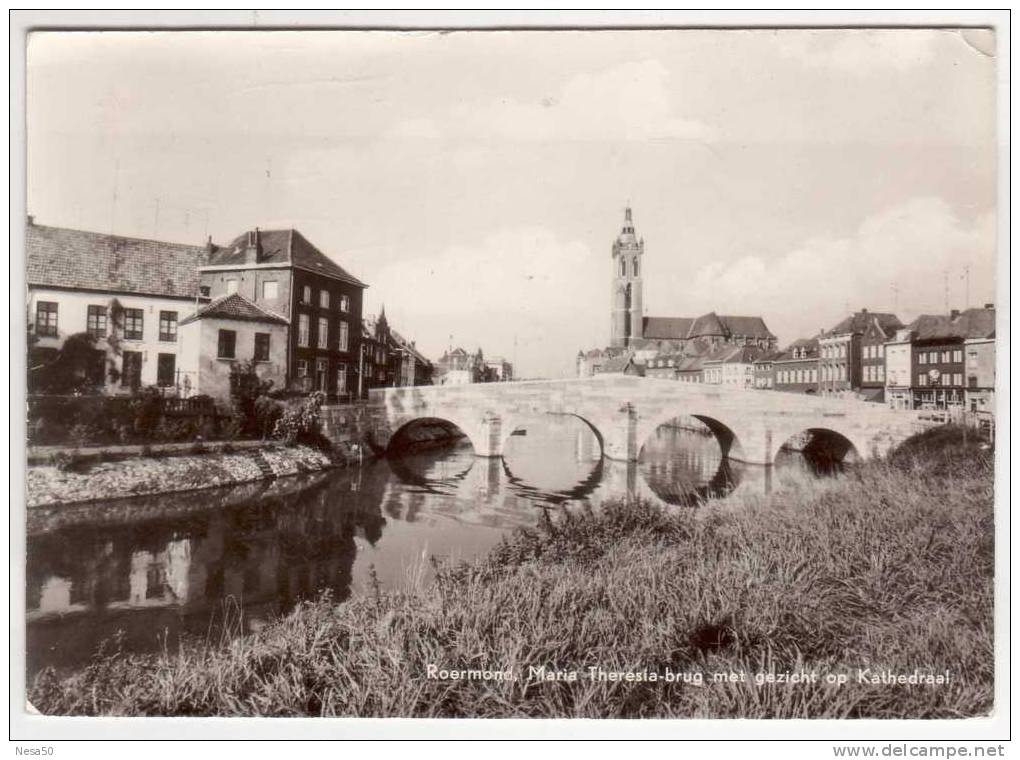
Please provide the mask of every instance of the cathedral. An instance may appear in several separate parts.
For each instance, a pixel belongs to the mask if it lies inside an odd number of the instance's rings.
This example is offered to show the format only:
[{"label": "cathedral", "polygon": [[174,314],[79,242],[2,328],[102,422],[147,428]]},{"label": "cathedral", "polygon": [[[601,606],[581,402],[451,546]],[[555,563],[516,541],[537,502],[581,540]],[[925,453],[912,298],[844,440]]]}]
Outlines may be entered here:
[{"label": "cathedral", "polygon": [[632,212],[629,207],[625,211],[624,224],[612,247],[612,265],[610,343],[607,348],[579,352],[577,359],[578,376],[585,377],[605,371],[615,371],[616,366],[639,367],[652,363],[660,356],[683,358],[708,357],[726,347],[753,347],[765,353],[776,348],[776,336],[770,332],[761,317],[719,315],[713,312],[696,317],[661,317],[645,316],[643,306],[644,240],[636,235]]}]

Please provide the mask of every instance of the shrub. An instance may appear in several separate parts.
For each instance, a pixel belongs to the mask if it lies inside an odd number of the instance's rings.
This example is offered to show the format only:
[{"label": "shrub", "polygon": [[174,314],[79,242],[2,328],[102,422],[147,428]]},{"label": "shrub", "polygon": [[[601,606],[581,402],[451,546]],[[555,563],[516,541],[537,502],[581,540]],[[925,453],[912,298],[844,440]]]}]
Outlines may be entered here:
[{"label": "shrub", "polygon": [[322,392],[315,392],[309,396],[300,404],[285,410],[275,424],[273,432],[273,436],[289,444],[302,443],[311,443],[315,445],[320,445],[323,437],[321,433],[321,408],[324,398]]}]

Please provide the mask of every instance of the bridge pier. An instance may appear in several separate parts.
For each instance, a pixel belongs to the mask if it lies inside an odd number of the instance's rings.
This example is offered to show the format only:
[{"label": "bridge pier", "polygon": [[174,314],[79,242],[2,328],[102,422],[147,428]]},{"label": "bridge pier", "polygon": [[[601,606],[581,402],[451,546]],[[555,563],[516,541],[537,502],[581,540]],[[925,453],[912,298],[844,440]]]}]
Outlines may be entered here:
[{"label": "bridge pier", "polygon": [[476,455],[482,457],[501,457],[503,453],[503,439],[502,435],[503,425],[503,420],[501,416],[488,410],[480,421],[477,433],[472,439]]},{"label": "bridge pier", "polygon": [[634,405],[627,401],[618,411],[614,418],[610,420],[602,431],[603,439],[603,455],[609,459],[621,461],[637,461],[640,450],[641,443],[638,439],[638,415]]}]

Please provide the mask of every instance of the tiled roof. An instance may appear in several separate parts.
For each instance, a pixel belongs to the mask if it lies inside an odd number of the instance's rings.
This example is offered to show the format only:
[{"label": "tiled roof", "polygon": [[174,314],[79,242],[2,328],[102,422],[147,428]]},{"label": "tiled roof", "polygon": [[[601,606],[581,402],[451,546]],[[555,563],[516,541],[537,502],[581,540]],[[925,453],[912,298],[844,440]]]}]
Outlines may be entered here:
[{"label": "tiled roof", "polygon": [[193,298],[199,293],[199,267],[206,253],[205,247],[125,237],[29,223],[26,229],[26,281],[31,286],[74,288],[111,292]]},{"label": "tiled roof", "polygon": [[[361,287],[368,287],[319,250],[298,231],[294,229],[282,230],[259,230],[258,234],[261,251],[259,263],[275,263],[295,266],[342,280]],[[245,265],[249,233],[245,232],[225,246],[214,246],[207,264],[216,266]]]},{"label": "tiled roof", "polygon": [[694,320],[690,318],[674,317],[643,317],[643,338],[656,339],[681,340],[685,339]]},{"label": "tiled roof", "polygon": [[746,364],[751,363],[764,354],[764,350],[754,346],[739,346],[732,351],[723,359],[724,363],[741,363]]},{"label": "tiled roof", "polygon": [[391,329],[390,334],[394,341],[413,356],[419,363],[426,365],[432,364],[424,355],[420,353],[412,343],[397,332]]},{"label": "tiled roof", "polygon": [[828,336],[863,333],[872,321],[876,320],[881,328],[889,335],[902,327],[902,323],[894,314],[888,313],[865,311],[861,310],[845,318],[825,334]]},{"label": "tiled roof", "polygon": [[974,308],[965,310],[955,318],[945,315],[921,315],[906,327],[920,340],[928,340],[944,338],[980,338],[993,337],[995,333],[995,309]]},{"label": "tiled roof", "polygon": [[647,339],[687,340],[705,336],[719,336],[728,337],[737,335],[760,338],[775,338],[760,317],[717,315],[714,311],[696,318],[676,317],[643,317],[643,336]]},{"label": "tiled roof", "polygon": [[728,316],[724,315],[719,318],[723,325],[728,331],[730,335],[763,338],[776,338],[769,330],[761,317],[735,316]]},{"label": "tiled roof", "polygon": [[688,332],[688,338],[692,338],[702,336],[725,336],[728,334],[725,327],[720,319],[714,312],[710,312],[695,319]]},{"label": "tiled roof", "polygon": [[244,321],[267,322],[287,325],[289,323],[284,317],[264,309],[239,294],[235,293],[222,296],[200,308],[193,314],[180,321],[181,325],[205,318],[214,318]]}]

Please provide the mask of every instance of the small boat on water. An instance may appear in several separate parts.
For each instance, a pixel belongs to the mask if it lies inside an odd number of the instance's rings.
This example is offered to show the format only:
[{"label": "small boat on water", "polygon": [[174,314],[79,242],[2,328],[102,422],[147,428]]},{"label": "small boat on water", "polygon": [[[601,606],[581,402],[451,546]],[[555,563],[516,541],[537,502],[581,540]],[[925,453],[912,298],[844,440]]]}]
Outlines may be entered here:
[{"label": "small boat on water", "polygon": [[525,429],[517,429],[511,433],[511,436],[526,436],[527,434],[527,430]]}]

